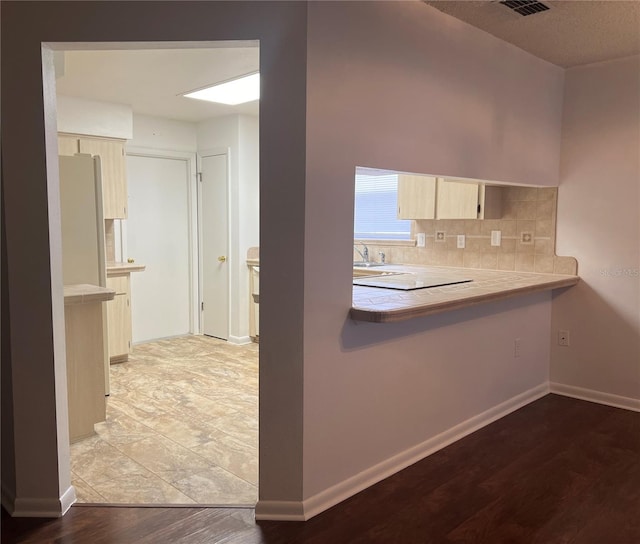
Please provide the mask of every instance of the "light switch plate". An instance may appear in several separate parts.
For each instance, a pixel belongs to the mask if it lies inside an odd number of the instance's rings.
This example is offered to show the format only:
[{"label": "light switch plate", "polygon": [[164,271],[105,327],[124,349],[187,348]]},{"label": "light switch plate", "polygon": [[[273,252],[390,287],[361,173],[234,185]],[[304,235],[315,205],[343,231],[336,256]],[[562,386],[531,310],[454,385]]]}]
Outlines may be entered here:
[{"label": "light switch plate", "polygon": [[425,247],[425,233],[416,233],[416,246],[419,247]]},{"label": "light switch plate", "polygon": [[492,230],[491,233],[491,246],[500,246],[501,244],[501,231],[499,230]]},{"label": "light switch plate", "polygon": [[465,235],[457,235],[457,248],[460,249],[464,249],[465,247]]}]

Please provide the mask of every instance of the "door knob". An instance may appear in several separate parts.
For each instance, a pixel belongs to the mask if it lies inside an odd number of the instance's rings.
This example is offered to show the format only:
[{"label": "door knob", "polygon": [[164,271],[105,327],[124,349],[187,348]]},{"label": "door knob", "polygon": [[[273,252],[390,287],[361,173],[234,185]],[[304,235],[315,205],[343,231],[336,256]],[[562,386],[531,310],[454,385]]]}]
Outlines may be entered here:
[{"label": "door knob", "polygon": [[219,262],[226,262],[226,256],[219,256],[218,259]]}]

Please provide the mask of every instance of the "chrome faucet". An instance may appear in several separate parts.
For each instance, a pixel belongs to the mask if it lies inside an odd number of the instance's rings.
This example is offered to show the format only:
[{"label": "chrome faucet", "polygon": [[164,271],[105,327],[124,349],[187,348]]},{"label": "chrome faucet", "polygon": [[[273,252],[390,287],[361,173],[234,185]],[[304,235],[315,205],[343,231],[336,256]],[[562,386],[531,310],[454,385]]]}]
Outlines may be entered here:
[{"label": "chrome faucet", "polygon": [[364,250],[360,251],[357,246],[357,244],[354,244],[354,250],[360,255],[362,259],[365,263],[369,262],[369,254],[368,247],[362,242],[358,242],[363,246]]}]

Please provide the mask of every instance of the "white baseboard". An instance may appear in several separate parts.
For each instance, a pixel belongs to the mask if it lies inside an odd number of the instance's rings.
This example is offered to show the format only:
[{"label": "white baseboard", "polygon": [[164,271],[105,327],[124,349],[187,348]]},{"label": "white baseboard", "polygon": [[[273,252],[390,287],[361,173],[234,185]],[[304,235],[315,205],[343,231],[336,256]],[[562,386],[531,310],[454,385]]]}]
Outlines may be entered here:
[{"label": "white baseboard", "polygon": [[552,382],[550,384],[550,392],[565,396],[579,399],[633,411],[640,412],[640,399],[636,399],[584,388]]},{"label": "white baseboard", "polygon": [[12,514],[15,508],[15,492],[7,487],[3,481],[0,487],[0,498],[2,506],[9,514]]},{"label": "white baseboard", "polygon": [[255,520],[261,520],[284,521],[305,521],[308,519],[305,515],[304,510],[304,505],[302,501],[270,501],[259,500],[255,508]]},{"label": "white baseboard", "polygon": [[276,520],[305,521],[365,489],[396,473],[458,440],[522,407],[544,396],[549,393],[549,383],[545,382],[455,426],[434,437],[406,450],[327,489],[302,501],[259,501],[256,507],[256,520]]},{"label": "white baseboard", "polygon": [[70,486],[58,499],[52,498],[16,498],[13,502],[13,510],[9,511],[12,517],[30,517],[57,518],[64,515],[76,500],[76,494],[73,486]]},{"label": "white baseboard", "polygon": [[236,336],[230,335],[228,338],[228,342],[232,344],[239,345],[251,344],[251,340],[250,336]]},{"label": "white baseboard", "polygon": [[61,515],[64,515],[69,509],[77,500],[76,491],[73,485],[70,485],[60,498],[61,510]]}]

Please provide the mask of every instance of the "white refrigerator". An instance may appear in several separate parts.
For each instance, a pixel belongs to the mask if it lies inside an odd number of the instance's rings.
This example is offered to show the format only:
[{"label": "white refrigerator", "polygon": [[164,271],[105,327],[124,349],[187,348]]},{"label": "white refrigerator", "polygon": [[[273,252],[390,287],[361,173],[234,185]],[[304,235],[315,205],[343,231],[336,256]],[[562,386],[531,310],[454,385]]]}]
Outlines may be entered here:
[{"label": "white refrigerator", "polygon": [[[99,157],[86,154],[79,154],[72,156],[59,156],[60,199],[62,238],[63,285],[88,284],[106,287],[105,231],[104,227],[102,185]],[[104,351],[106,395],[109,395],[109,365],[106,306],[103,302]]]}]

